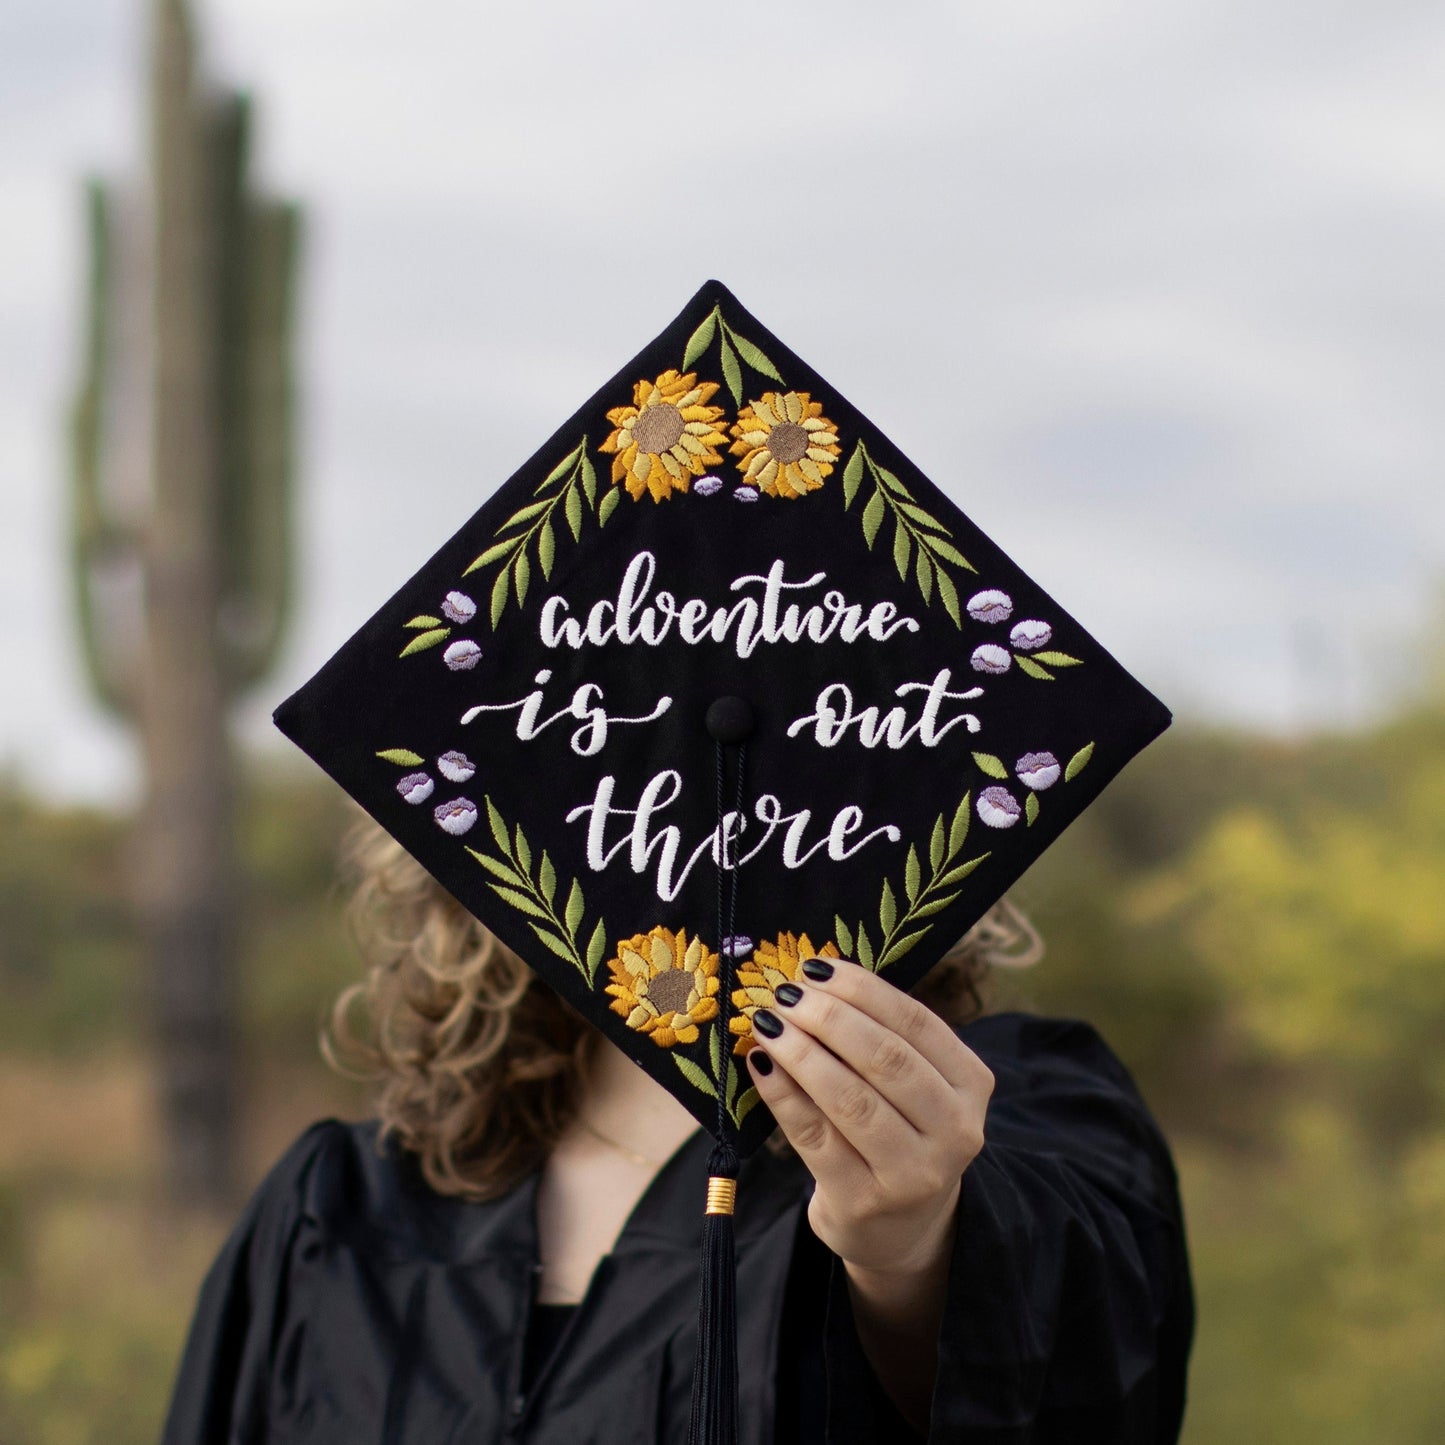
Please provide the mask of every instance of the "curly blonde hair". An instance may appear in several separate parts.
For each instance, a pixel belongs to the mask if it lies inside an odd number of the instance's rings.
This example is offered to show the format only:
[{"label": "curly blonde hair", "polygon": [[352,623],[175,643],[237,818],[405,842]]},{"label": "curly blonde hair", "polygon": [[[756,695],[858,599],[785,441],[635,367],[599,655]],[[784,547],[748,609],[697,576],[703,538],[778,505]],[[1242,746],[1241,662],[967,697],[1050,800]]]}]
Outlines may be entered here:
[{"label": "curly blonde hair", "polygon": [[[589,1046],[596,1031],[384,832],[365,820],[348,837],[345,853],[351,891],[348,915],[368,972],[337,998],[322,1034],[322,1052],[338,1071],[374,1082],[382,1139],[392,1137],[417,1156],[425,1178],[437,1192],[476,1200],[495,1199],[539,1167],[578,1111]],[[914,989],[914,996],[955,1025],[987,1012],[986,985],[993,969],[1028,967],[1043,954],[1038,934],[1020,910],[1004,899],[971,928]]]}]

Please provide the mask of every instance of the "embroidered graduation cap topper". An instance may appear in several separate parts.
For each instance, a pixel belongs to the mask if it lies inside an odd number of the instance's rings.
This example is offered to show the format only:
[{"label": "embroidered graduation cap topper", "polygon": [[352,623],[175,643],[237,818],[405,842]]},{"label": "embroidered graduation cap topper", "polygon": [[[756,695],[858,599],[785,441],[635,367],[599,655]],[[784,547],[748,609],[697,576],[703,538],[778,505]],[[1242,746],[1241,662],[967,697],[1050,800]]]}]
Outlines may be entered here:
[{"label": "embroidered graduation cap topper", "polygon": [[745,1156],[773,1127],[741,1063],[752,1044],[751,1017],[811,954],[850,959],[909,989],[1169,720],[1166,710],[861,414],[715,282],[708,282],[664,331],[596,392],[275,715],[279,726],[550,985]]}]

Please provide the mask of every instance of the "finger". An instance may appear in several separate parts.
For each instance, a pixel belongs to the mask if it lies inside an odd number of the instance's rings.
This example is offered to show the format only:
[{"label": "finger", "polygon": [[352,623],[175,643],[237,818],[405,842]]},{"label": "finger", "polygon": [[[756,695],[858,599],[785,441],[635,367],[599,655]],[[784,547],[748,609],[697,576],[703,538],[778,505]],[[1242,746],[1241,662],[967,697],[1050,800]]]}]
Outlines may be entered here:
[{"label": "finger", "polygon": [[868,1165],[797,1081],[762,1048],[755,1046],[747,1056],[754,1085],[788,1140],[820,1185],[851,1192],[869,1176]]},{"label": "finger", "polygon": [[947,1132],[956,1127],[961,1104],[959,1093],[929,1060],[903,1036],[844,999],[819,987],[783,984],[774,992],[779,1014],[799,1026],[870,1084],[920,1133]]},{"label": "finger", "polygon": [[931,1064],[950,1085],[968,1090],[991,1086],[992,1072],[940,1016],[878,975],[854,963],[815,958],[804,961],[803,972],[807,985],[855,1006],[908,1043]]},{"label": "finger", "polygon": [[873,1170],[875,1160],[893,1156],[918,1140],[917,1132],[872,1085],[799,1026],[788,1024],[771,1010],[758,1009],[753,1016],[754,1036],[765,1043],[767,1053],[791,1075],[832,1127]]}]

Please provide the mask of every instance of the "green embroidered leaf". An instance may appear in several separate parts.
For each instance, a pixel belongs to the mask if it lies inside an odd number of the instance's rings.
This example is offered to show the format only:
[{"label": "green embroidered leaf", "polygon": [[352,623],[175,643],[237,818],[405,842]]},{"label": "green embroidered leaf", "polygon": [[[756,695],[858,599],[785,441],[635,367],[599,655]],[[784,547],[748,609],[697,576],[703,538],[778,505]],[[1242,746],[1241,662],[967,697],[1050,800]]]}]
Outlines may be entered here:
[{"label": "green embroidered leaf", "polygon": [[873,971],[874,955],[871,941],[868,935],[864,924],[860,921],[856,937],[857,960],[864,968]]},{"label": "green embroidered leaf", "polygon": [[555,555],[555,540],[550,518],[542,526],[538,539],[538,558],[545,578],[550,578]]},{"label": "green embroidered leaf", "polygon": [[980,752],[975,752],[971,755],[977,766],[987,775],[996,779],[1004,780],[1008,779],[1009,775],[1007,768],[996,755]]},{"label": "green embroidered leaf", "polygon": [[722,1053],[720,1033],[719,1029],[715,1025],[708,1030],[709,1038],[709,1054],[714,1080],[722,1080],[726,1083],[722,1060]]},{"label": "green embroidered leaf", "polygon": [[590,985],[596,974],[597,969],[605,955],[607,942],[604,921],[599,919],[587,947],[586,974]]},{"label": "green embroidered leaf", "polygon": [[681,1055],[674,1053],[672,1057],[680,1072],[698,1090],[713,1099],[717,1098],[716,1088],[703,1070],[691,1060]]},{"label": "green embroidered leaf", "polygon": [[531,869],[532,859],[530,847],[519,822],[514,829],[515,845],[513,854],[523,871],[529,874]]},{"label": "green embroidered leaf", "polygon": [[1081,660],[1065,653],[1052,651],[1033,652],[1032,657],[1040,662],[1053,667],[1067,667],[1081,664]]},{"label": "green embroidered leaf", "polygon": [[957,591],[953,581],[943,569],[939,568],[937,572],[937,582],[940,596],[946,611],[957,627],[961,628],[961,616]]},{"label": "green embroidered leaf", "polygon": [[516,887],[526,888],[528,881],[511,866],[469,847],[465,850],[480,864],[495,876]]},{"label": "green embroidered leaf", "polygon": [[603,495],[598,510],[599,526],[604,526],[615,510],[620,500],[621,492],[620,486],[614,484]]},{"label": "green embroidered leaf", "polygon": [[969,571],[976,571],[972,564],[968,562],[953,544],[940,537],[929,536],[927,540],[929,546],[932,551],[946,560]]},{"label": "green embroidered leaf", "polygon": [[754,343],[739,335],[729,327],[727,333],[744,362],[755,371],[780,383],[783,379],[769,359]]},{"label": "green embroidered leaf", "polygon": [[691,335],[685,349],[682,367],[686,371],[702,356],[711,342],[715,331],[719,312],[715,307]]},{"label": "green embroidered leaf", "polygon": [[954,892],[931,899],[910,911],[910,918],[915,919],[925,917],[941,911],[952,904],[959,896],[959,892]]},{"label": "green embroidered leaf", "polygon": [[463,576],[468,575],[472,572],[497,560],[508,552],[518,539],[510,538],[495,543],[478,556],[465,570]]},{"label": "green embroidered leaf", "polygon": [[[890,489],[901,497],[910,501],[912,496],[908,489],[894,473],[875,464],[874,471]],[[927,513],[922,513],[922,518],[926,521],[932,522]],[[936,528],[938,523],[932,523]]]},{"label": "green embroidered leaf", "polygon": [[575,935],[582,921],[584,910],[584,897],[579,881],[574,878],[569,893],[564,916],[564,921],[569,934]]},{"label": "green embroidered leaf", "polygon": [[864,446],[859,442],[845,467],[843,479],[844,510],[849,509],[855,498],[863,476],[863,466]]},{"label": "green embroidered leaf", "polygon": [[490,609],[491,625],[496,628],[506,604],[512,571],[508,568],[503,568],[498,571],[492,588]]},{"label": "green embroidered leaf", "polygon": [[907,581],[911,549],[910,537],[901,518],[896,520],[893,550],[893,558],[901,580]]},{"label": "green embroidered leaf", "polygon": [[[556,879],[555,869],[545,849],[539,862],[538,877],[540,890],[543,897],[550,906],[554,903]],[[575,925],[569,925],[570,930],[575,932]]]},{"label": "green embroidered leaf", "polygon": [[548,913],[526,893],[500,883],[493,882],[488,885],[501,897],[515,908],[533,918],[548,920]]},{"label": "green embroidered leaf", "polygon": [[[945,536],[950,535],[948,529],[922,507],[909,501],[897,501],[896,506],[916,522],[936,533],[940,533]],[[935,537],[930,537],[926,540],[933,541]]]},{"label": "green embroidered leaf", "polygon": [[[581,447],[575,447],[554,468],[545,478],[538,491],[561,478],[575,465]],[[533,504],[514,516],[504,527],[522,519],[524,515],[534,515],[544,504]]]},{"label": "green embroidered leaf", "polygon": [[[551,499],[545,498],[528,504],[518,510],[500,527],[498,531],[504,531],[539,514],[551,505]],[[566,470],[571,460],[570,455],[567,463],[563,465],[562,471]],[[561,475],[560,471],[555,475]]]},{"label": "green embroidered leaf", "polygon": [[517,599],[519,607],[524,603],[530,577],[530,565],[525,551],[519,551],[513,565],[513,569]]},{"label": "green embroidered leaf", "polygon": [[402,625],[407,629],[422,629],[439,627],[444,625],[441,618],[423,614],[412,618]]},{"label": "green embroidered leaf", "polygon": [[937,880],[939,887],[952,887],[966,879],[979,865],[989,857],[992,853],[985,853],[954,868]]},{"label": "green embroidered leaf", "polygon": [[1073,755],[1066,767],[1064,776],[1066,781],[1071,781],[1089,762],[1093,754],[1095,743],[1091,741]]},{"label": "green embroidered leaf", "polygon": [[905,893],[910,905],[916,901],[921,883],[921,868],[916,848],[910,843],[906,859],[905,874]]},{"label": "green embroidered leaf", "polygon": [[916,556],[916,577],[921,594],[926,604],[931,600],[934,566],[926,550],[920,547]]},{"label": "green embroidered leaf", "polygon": [[1026,824],[1031,827],[1039,815],[1040,807],[1038,796],[1035,792],[1030,791],[1027,796],[1025,806]]},{"label": "green embroidered leaf", "polygon": [[863,532],[867,545],[871,550],[887,509],[881,489],[876,489],[865,507],[861,519]]},{"label": "green embroidered leaf", "polygon": [[402,658],[431,648],[439,644],[449,636],[451,629],[447,627],[441,627],[420,634],[411,640],[398,656]]},{"label": "green embroidered leaf", "polygon": [[721,338],[721,361],[724,378],[736,404],[741,406],[743,393],[741,370],[737,356],[725,335]]},{"label": "green embroidered leaf", "polygon": [[970,823],[970,811],[971,791],[966,793],[956,809],[950,827],[948,853],[950,858],[956,855],[966,838]]},{"label": "green embroidered leaf", "polygon": [[854,949],[854,944],[852,932],[840,915],[835,915],[835,939],[840,950],[845,957],[852,957]]},{"label": "green embroidered leaf", "polygon": [[1053,680],[1053,674],[1030,658],[1021,654],[1015,653],[1013,658],[1022,672],[1031,677],[1042,680]]},{"label": "green embroidered leaf", "polygon": [[880,971],[898,960],[913,948],[932,929],[930,925],[905,935],[892,944],[878,965]]},{"label": "green embroidered leaf", "polygon": [[946,846],[946,838],[943,818],[940,814],[935,823],[930,840],[929,855],[931,872],[936,873],[943,860]]},{"label": "green embroidered leaf", "polygon": [[879,918],[880,928],[886,936],[895,926],[897,915],[896,901],[889,881],[884,879],[880,900]]},{"label": "green embroidered leaf", "polygon": [[[567,493],[564,508],[566,519],[575,541],[580,541],[582,517],[582,500],[581,495],[576,488],[570,488]],[[589,493],[589,502],[592,494]]]},{"label": "green embroidered leaf", "polygon": [[[595,468],[587,449],[586,437],[582,444],[583,451],[582,460],[582,483],[589,505],[595,505],[597,480]],[[570,495],[575,495],[575,491]]]},{"label": "green embroidered leaf", "polygon": [[737,1099],[735,1118],[739,1127],[750,1111],[760,1100],[760,1096],[755,1086],[751,1086]]},{"label": "green embroidered leaf", "polygon": [[407,749],[396,748],[379,751],[376,755],[380,759],[399,766],[415,766],[424,762],[423,757]]},{"label": "green embroidered leaf", "polygon": [[488,820],[494,839],[504,856],[510,860],[512,856],[511,846],[505,822],[500,812],[487,796],[485,800],[488,813]]},{"label": "green embroidered leaf", "polygon": [[725,1078],[725,1094],[727,1106],[730,1111],[734,1109],[738,1088],[740,1082],[738,1070],[733,1059],[728,1057]]},{"label": "green embroidered leaf", "polygon": [[574,951],[570,949],[566,943],[550,931],[529,920],[529,926],[543,944],[556,955],[566,961],[575,965],[577,961]]}]

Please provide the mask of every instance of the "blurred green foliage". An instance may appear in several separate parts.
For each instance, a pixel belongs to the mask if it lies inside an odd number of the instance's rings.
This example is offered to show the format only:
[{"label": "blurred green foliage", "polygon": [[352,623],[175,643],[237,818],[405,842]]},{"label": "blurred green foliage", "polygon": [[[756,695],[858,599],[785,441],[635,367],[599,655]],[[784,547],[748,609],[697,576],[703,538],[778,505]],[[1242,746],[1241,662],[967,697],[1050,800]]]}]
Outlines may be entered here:
[{"label": "blurred green foliage", "polygon": [[[1329,1445],[1424,1445],[1445,1438],[1445,1397],[1435,1380],[1445,1352],[1445,748],[1445,712],[1424,705],[1369,733],[1286,742],[1176,728],[1133,765],[1015,890],[1049,944],[1039,968],[999,978],[996,1003],[1090,1018],[1132,1069],[1177,1149],[1195,1265],[1199,1320],[1186,1440],[1191,1445],[1261,1440]],[[8,1445],[134,1445],[154,1439],[197,1282],[227,1222],[158,1215],[144,1148],[98,1146],[110,1129],[39,1127],[33,1146],[0,1144],[0,1439]],[[21,1118],[17,1092],[31,1076],[30,1115],[75,1086],[142,1114],[145,1100],[122,1077],[142,1060],[145,1012],[124,895],[124,825],[102,814],[51,812],[11,794],[0,803],[0,1142]],[[325,1004],[357,971],[335,884],[335,849],[352,815],[328,784],[286,771],[251,778],[242,814],[241,849],[248,869],[245,1011],[254,1178],[307,1117],[361,1102],[328,1082],[314,1045]]]}]

